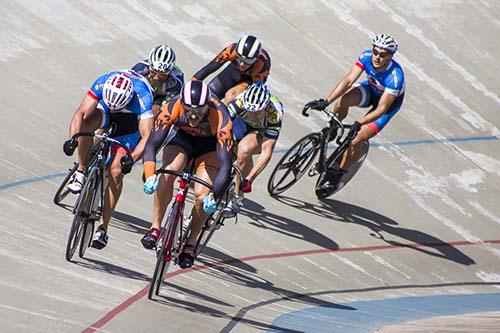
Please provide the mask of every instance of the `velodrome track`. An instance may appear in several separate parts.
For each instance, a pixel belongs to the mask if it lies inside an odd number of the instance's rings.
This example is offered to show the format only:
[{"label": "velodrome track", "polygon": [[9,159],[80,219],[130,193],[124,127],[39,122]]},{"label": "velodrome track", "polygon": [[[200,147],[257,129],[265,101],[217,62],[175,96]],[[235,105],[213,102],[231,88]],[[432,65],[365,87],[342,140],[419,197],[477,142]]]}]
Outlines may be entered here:
[{"label": "velodrome track", "polygon": [[[0,3],[0,65],[3,108],[0,114],[0,332],[386,332],[496,332],[500,324],[500,124],[500,88],[495,63],[499,50],[500,3],[496,1],[423,1],[417,2],[372,0],[338,1],[258,1],[238,3],[231,1],[49,1],[18,0]],[[364,166],[349,185],[333,197],[320,201],[313,194],[314,179],[305,178],[277,200],[267,196],[266,185],[271,167],[258,179],[237,224],[228,223],[217,233],[206,254],[192,270],[171,270],[167,287],[156,302],[145,297],[154,265],[154,253],[144,250],[139,242],[151,218],[152,199],[141,192],[141,164],[125,179],[125,188],[110,229],[108,247],[101,251],[89,248],[86,260],[65,261],[64,251],[71,218],[70,211],[52,205],[52,196],[72,160],[61,153],[71,116],[94,79],[107,71],[130,67],[160,43],[172,45],[187,79],[229,43],[250,32],[260,37],[273,59],[269,86],[286,104],[286,118],[274,164],[284,151],[306,133],[320,129],[325,119],[319,113],[304,119],[299,112],[305,101],[325,96],[353,63],[375,33],[392,33],[401,43],[395,59],[405,68],[407,90],[404,108],[374,141]],[[358,119],[362,111],[353,109],[349,120]]]}]

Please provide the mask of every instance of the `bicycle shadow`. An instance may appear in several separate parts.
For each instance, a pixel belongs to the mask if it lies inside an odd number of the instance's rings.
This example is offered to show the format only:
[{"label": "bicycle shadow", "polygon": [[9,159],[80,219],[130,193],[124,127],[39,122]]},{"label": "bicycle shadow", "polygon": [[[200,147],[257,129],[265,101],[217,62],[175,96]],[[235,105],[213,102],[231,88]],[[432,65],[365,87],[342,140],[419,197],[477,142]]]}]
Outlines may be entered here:
[{"label": "bicycle shadow", "polygon": [[258,271],[254,267],[236,258],[230,256],[226,254],[211,247],[210,248],[210,242],[208,245],[200,256],[196,258],[196,261],[205,265],[208,265],[219,262],[224,262],[225,265],[234,266],[246,271],[254,273]]},{"label": "bicycle shadow", "polygon": [[114,211],[112,215],[111,224],[114,228],[117,228],[122,230],[141,234],[145,234],[149,229],[151,222],[136,217],[128,214],[117,211]]},{"label": "bicycle shadow", "polygon": [[[234,316],[208,306],[199,304],[199,302],[177,298],[160,293],[159,297],[156,301],[165,305],[177,307],[186,310],[211,316],[228,319],[229,323],[221,332],[229,332],[238,324],[248,324],[260,329],[272,329],[282,332],[300,332],[271,325],[267,323],[262,323],[252,319],[244,318],[245,314],[250,310],[270,304],[276,303],[276,299],[283,301],[291,301],[309,306],[315,306],[331,308],[342,310],[357,310],[353,307],[331,302],[303,293],[299,293],[275,286],[271,281],[258,276],[258,272],[250,273],[233,266],[222,265],[220,266],[215,266],[208,270],[199,271],[215,279],[257,290],[265,290],[275,295],[271,299],[247,306],[238,310],[238,313]],[[234,308],[235,306],[206,295],[178,285],[166,282],[171,292],[174,292],[195,298],[195,299]]]},{"label": "bicycle shadow", "polygon": [[320,247],[330,249],[338,249],[338,244],[331,239],[311,228],[299,222],[266,210],[262,205],[250,199],[245,198],[244,205],[241,209],[239,214],[249,218],[253,221],[243,223],[248,223],[259,228],[277,232],[293,238],[300,239],[314,244]]},{"label": "bicycle shadow", "polygon": [[[449,260],[464,265],[470,265],[475,264],[474,260],[452,245],[434,236],[418,230],[400,227],[397,222],[387,217],[373,211],[358,206],[332,199],[320,199],[321,209],[329,209],[334,215],[335,220],[346,223],[353,223],[364,226],[372,231],[371,236],[382,240],[388,244],[400,247],[410,248],[416,251],[439,258]],[[386,235],[392,235],[426,247],[433,249],[438,252],[431,251],[425,248],[402,243],[395,239],[389,239]]]},{"label": "bicycle shadow", "polygon": [[145,281],[149,282],[151,279],[151,277],[142,273],[106,262],[99,260],[86,257],[82,259],[85,261],[72,261],[72,263],[85,268],[118,276],[140,281]]}]

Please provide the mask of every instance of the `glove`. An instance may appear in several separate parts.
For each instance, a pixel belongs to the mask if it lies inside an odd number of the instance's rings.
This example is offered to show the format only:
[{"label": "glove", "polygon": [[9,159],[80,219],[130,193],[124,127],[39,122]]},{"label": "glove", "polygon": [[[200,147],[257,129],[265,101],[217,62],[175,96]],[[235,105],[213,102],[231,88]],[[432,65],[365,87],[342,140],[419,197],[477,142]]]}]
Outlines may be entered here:
[{"label": "glove", "polygon": [[148,177],[145,182],[143,187],[143,191],[147,194],[149,195],[153,193],[155,191],[159,184],[159,177],[155,176],[157,175],[153,175],[149,177]]},{"label": "glove", "polygon": [[120,162],[121,166],[121,170],[123,174],[127,174],[131,171],[134,164],[134,162],[132,158],[128,155],[124,155],[126,156],[121,157]]},{"label": "glove", "polygon": [[327,106],[328,108],[329,103],[327,99],[317,99],[319,100],[315,100],[308,102],[305,106],[305,108],[309,108],[317,110],[324,110]]},{"label": "glove", "polygon": [[68,156],[74,155],[73,154],[78,145],[78,141],[75,139],[70,139],[66,141],[65,141],[63,145],[63,152]]},{"label": "glove", "polygon": [[240,190],[244,193],[250,193],[252,190],[252,183],[247,179],[246,178],[242,184],[240,184]]},{"label": "glove", "polygon": [[349,131],[347,137],[348,139],[352,140],[354,139],[361,128],[361,124],[359,122],[355,121]]},{"label": "glove", "polygon": [[217,204],[214,198],[213,193],[210,193],[210,194],[203,198],[203,210],[206,212],[204,213],[210,214],[214,213],[217,207]]}]

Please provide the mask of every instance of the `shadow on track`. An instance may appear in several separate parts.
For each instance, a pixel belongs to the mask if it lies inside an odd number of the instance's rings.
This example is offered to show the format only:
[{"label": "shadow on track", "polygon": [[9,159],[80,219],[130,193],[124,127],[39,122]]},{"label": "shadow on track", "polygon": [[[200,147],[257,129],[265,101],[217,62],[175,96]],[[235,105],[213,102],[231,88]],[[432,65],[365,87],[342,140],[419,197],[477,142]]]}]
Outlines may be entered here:
[{"label": "shadow on track", "polygon": [[83,261],[71,261],[75,264],[79,266],[97,271],[103,272],[117,276],[142,281],[150,281],[150,276],[120,266],[114,265],[109,263],[94,259],[85,258]]},{"label": "shadow on track", "polygon": [[[365,208],[336,200],[330,199],[323,199],[317,204],[303,201],[293,198],[278,195],[275,199],[289,206],[326,218],[345,223],[352,223],[364,226],[371,230],[370,235],[383,241],[388,244],[400,247],[407,247],[425,254],[440,258],[449,260],[464,265],[469,265],[476,264],[474,260],[452,245],[434,236],[418,230],[400,227],[397,222],[385,216]],[[402,239],[434,249],[436,252],[421,247],[417,247],[401,243],[396,237]],[[390,235],[395,236],[390,239]]]},{"label": "shadow on track", "polygon": [[330,249],[337,249],[339,248],[338,244],[329,238],[302,223],[293,220],[266,210],[263,206],[245,197],[244,206],[239,213],[253,220],[249,222],[245,222],[260,228],[281,233],[285,235],[312,243],[320,247]]}]

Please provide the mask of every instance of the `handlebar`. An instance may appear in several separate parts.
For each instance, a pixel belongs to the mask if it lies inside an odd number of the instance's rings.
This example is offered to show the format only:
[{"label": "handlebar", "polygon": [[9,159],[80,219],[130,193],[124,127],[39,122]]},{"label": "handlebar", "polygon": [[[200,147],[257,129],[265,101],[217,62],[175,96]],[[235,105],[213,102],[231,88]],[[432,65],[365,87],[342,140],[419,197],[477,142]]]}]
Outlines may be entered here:
[{"label": "handlebar", "polygon": [[93,132],[80,132],[72,136],[71,140],[75,140],[80,137],[95,137],[103,141],[117,145],[124,149],[129,158],[132,159],[131,153],[128,147],[123,144],[117,140],[113,138],[109,137],[109,136],[111,132],[107,132],[103,134],[101,134]]},{"label": "handlebar", "polygon": [[[353,130],[348,133],[353,133],[353,136],[349,138],[351,141],[360,129],[361,128],[361,124],[357,121],[351,124],[345,124],[332,112],[324,108],[317,111],[321,111],[325,113],[329,118],[329,122],[333,123],[336,127],[341,129],[341,131],[340,135],[338,135],[337,143],[339,144],[339,142],[340,138],[344,135],[345,129],[351,129]],[[309,116],[308,111],[308,110],[312,108],[308,106],[305,106],[302,111],[302,115],[307,117]]]},{"label": "handlebar", "polygon": [[194,181],[195,182],[205,186],[206,187],[210,189],[210,191],[213,191],[213,186],[204,180],[193,175],[189,173],[167,169],[160,169],[156,171],[155,170],[155,175],[162,174],[170,174],[179,177],[184,180],[188,182]]}]

